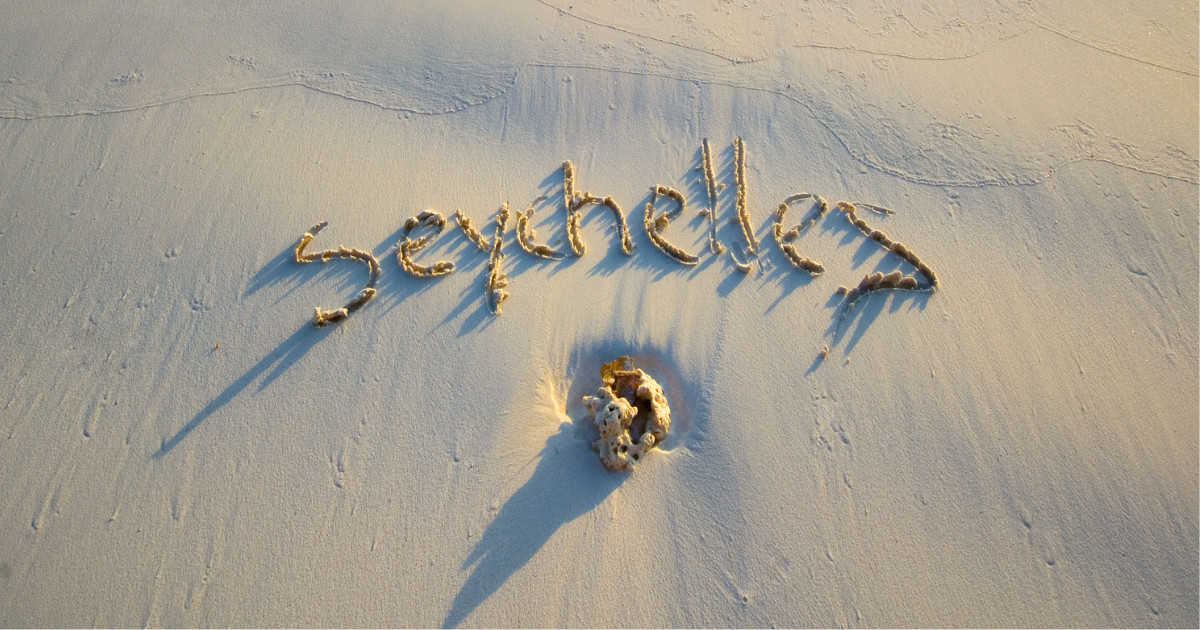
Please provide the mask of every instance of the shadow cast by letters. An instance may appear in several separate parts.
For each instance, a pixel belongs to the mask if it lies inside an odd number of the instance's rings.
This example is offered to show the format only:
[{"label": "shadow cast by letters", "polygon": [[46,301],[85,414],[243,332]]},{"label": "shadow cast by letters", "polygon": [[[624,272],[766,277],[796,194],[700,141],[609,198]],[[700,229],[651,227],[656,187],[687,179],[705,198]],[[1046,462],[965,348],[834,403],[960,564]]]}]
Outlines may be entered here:
[{"label": "shadow cast by letters", "polygon": [[849,340],[845,346],[844,355],[848,356],[862,339],[868,329],[883,311],[889,299],[893,301],[889,312],[897,312],[903,303],[909,303],[911,308],[924,310],[931,295],[928,291],[913,291],[898,289],[887,289],[872,292],[857,299],[847,310],[844,302],[839,302],[834,308],[833,322],[829,328],[833,338],[832,345],[836,345],[849,334]]},{"label": "shadow cast by letters", "polygon": [[279,283],[290,275],[291,266],[295,264],[294,245],[284,249],[269,261],[253,275],[242,297],[250,296],[262,289]]},{"label": "shadow cast by letters", "polygon": [[206,420],[236,397],[262,375],[266,374],[257,388],[260,392],[300,359],[320,341],[326,338],[333,328],[316,328],[307,322],[280,344],[276,349],[264,357],[230,385],[199,411],[175,434],[162,442],[160,449],[153,454],[152,459],[161,459],[167,455]]},{"label": "shadow cast by letters", "polygon": [[463,563],[463,569],[474,567],[456,595],[443,622],[443,627],[456,627],[528,562],[562,526],[591,511],[624,482],[629,474],[610,472],[603,467],[587,444],[573,436],[572,424],[562,423],[559,432],[548,439],[535,470],[529,480],[508,499]]},{"label": "shadow cast by letters", "polygon": [[[288,284],[273,303],[278,304],[307,282],[315,280],[324,281],[332,279],[336,281],[338,292],[356,291],[361,288],[367,276],[365,266],[358,262],[336,259],[327,263],[317,263],[310,265],[302,265],[294,260],[294,244],[285,248],[269,261],[252,276],[243,294],[244,298],[249,297],[270,286]],[[297,270],[307,270],[310,275],[298,274]]]}]

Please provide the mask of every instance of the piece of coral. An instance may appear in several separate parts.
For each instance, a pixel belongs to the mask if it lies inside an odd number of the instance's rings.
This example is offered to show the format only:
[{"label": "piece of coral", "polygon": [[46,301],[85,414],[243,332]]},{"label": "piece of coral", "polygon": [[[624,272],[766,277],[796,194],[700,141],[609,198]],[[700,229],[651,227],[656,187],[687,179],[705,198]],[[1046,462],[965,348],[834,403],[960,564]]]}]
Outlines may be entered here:
[{"label": "piece of coral", "polygon": [[610,470],[631,470],[646,454],[665,439],[671,424],[670,409],[661,386],[645,372],[635,368],[631,357],[623,356],[601,367],[601,378],[604,384],[598,391],[596,396],[584,396],[582,402],[593,418],[600,431],[600,438],[591,447],[598,452],[602,463]]}]

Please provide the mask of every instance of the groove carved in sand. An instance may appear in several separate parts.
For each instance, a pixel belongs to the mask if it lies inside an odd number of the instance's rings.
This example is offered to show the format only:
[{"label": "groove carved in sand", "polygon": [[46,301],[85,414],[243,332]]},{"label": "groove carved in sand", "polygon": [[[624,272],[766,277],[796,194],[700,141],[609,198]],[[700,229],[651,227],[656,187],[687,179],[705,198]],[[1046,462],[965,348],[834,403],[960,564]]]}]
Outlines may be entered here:
[{"label": "groove carved in sand", "polygon": [[[868,237],[914,266],[927,282],[923,283],[915,276],[905,276],[899,269],[886,274],[879,272],[866,275],[855,287],[839,287],[836,293],[844,295],[843,309],[838,320],[839,326],[846,313],[850,310],[857,299],[873,291],[886,290],[908,290],[932,292],[937,286],[937,278],[935,272],[910,249],[902,243],[897,242],[881,231],[872,228],[856,214],[856,204],[843,201],[836,205],[837,210],[842,211],[853,226]],[[893,214],[888,209],[866,204],[857,204],[881,214]]]},{"label": "groove carved in sand", "polygon": [[[776,211],[773,232],[776,241],[780,248],[794,266],[815,275],[823,273],[825,269],[821,262],[802,256],[797,250],[794,242],[801,234],[824,216],[828,209],[828,203],[818,195],[806,193],[800,193],[786,198]],[[791,228],[785,231],[783,227],[784,217],[791,203],[806,199],[814,199],[817,204],[817,213]]]},{"label": "groove carved in sand", "polygon": [[707,213],[709,220],[709,248],[712,253],[719,255],[725,253],[725,248],[717,236],[718,197],[719,189],[716,184],[714,170],[712,165],[710,145],[707,138],[702,138],[702,169],[704,174],[709,204],[708,208],[701,213]]},{"label": "groove carved in sand", "polygon": [[752,260],[759,255],[759,243],[755,237],[747,204],[748,195],[745,166],[746,156],[744,141],[737,135],[734,142],[735,157],[736,207],[736,215],[734,219],[740,226],[746,243],[746,251],[748,256],[746,260],[739,260],[738,256],[731,250],[730,253],[736,267],[744,273],[748,273],[752,268]]},{"label": "groove carved in sand", "polygon": [[612,196],[601,198],[588,192],[578,193],[575,188],[574,164],[568,159],[562,166],[564,181],[564,204],[568,213],[567,232],[573,254],[578,257],[583,255],[586,249],[580,233],[581,209],[589,205],[602,205],[608,207],[614,215],[618,237],[621,243],[622,252],[626,255],[631,255],[634,246],[624,213]]},{"label": "groove carved in sand", "polygon": [[322,327],[345,320],[351,314],[361,308],[376,296],[376,286],[382,272],[379,262],[370,252],[355,248],[348,248],[342,245],[335,249],[327,249],[317,253],[305,253],[305,249],[315,238],[318,233],[328,225],[328,221],[322,221],[303,234],[295,250],[295,262],[303,264],[319,260],[324,264],[335,258],[359,260],[368,266],[370,276],[367,284],[355,298],[342,307],[331,311],[323,311],[319,306],[315,308],[314,326]]},{"label": "groove carved in sand", "polygon": [[498,315],[502,313],[502,303],[510,296],[506,290],[508,283],[507,275],[499,270],[504,257],[502,250],[503,240],[503,235],[507,228],[510,212],[507,201],[502,206],[496,222],[496,231],[488,267],[488,280],[485,288],[489,307],[494,314]]},{"label": "groove carved in sand", "polygon": [[[670,187],[658,186],[652,190],[651,200],[647,203],[644,214],[644,226],[650,239],[654,245],[669,257],[685,265],[696,265],[699,261],[698,256],[690,254],[666,240],[662,234],[672,219],[685,211],[686,201],[682,193]],[[653,217],[654,211],[654,202],[658,195],[664,195],[677,203],[677,209],[665,211],[656,218]]]},{"label": "groove carved in sand", "polygon": [[536,204],[546,199],[546,196],[540,196],[529,204],[528,208],[524,212],[516,211],[517,224],[516,229],[519,244],[523,250],[537,257],[554,260],[562,259],[564,255],[544,244],[535,243],[536,232],[532,227],[532,221],[535,210]]},{"label": "groove carved in sand", "polygon": [[477,229],[473,225],[470,218],[461,210],[457,210],[455,215],[455,219],[457,224],[470,241],[481,251],[486,253],[491,251],[492,246],[490,241]]},{"label": "groove carved in sand", "polygon": [[[905,275],[901,271],[867,274],[853,287],[839,287],[835,293],[844,297],[835,329],[839,331],[842,320],[858,298],[875,291],[888,290],[934,291],[938,284],[936,273],[908,247],[867,224],[857,213],[860,207],[881,215],[895,214],[889,209],[874,204],[839,202],[835,206],[856,229],[916,268],[916,275]],[[795,245],[800,236],[828,214],[829,204],[819,194],[798,193],[785,198],[772,216],[772,234],[782,254],[798,269],[817,276],[826,270],[822,262],[803,256]],[[508,295],[509,277],[500,269],[504,258],[503,246],[512,213],[506,201],[496,219],[494,238],[484,236],[461,209],[455,213],[455,222],[474,247],[489,254],[485,292],[488,308],[498,316]],[[341,246],[316,253],[306,253],[306,248],[328,223],[323,221],[304,234],[295,250],[295,259],[299,264],[338,258],[359,260],[368,266],[371,276],[365,288],[346,306],[327,312],[317,308],[314,324],[322,327],[342,320],[374,298],[381,270],[378,261],[367,251]],[[611,210],[623,253],[630,256],[634,246],[624,212],[612,197],[599,197],[576,189],[575,166],[570,160],[563,162],[563,202],[568,215],[567,234],[573,255],[582,256],[585,249],[580,233],[581,209],[589,205],[603,205]],[[446,218],[431,209],[406,220],[403,231],[405,240],[397,245],[397,262],[409,274],[425,279],[448,274],[457,268],[452,261],[439,261],[423,266],[412,258],[445,230]],[[696,266],[700,258],[673,244],[662,235],[672,220],[686,211],[686,199],[680,191],[668,186],[655,186],[645,209],[643,224],[650,242],[667,256],[684,265]],[[739,225],[745,244],[733,242],[729,250],[735,269],[749,274],[761,253],[748,210],[748,187],[746,181],[746,146],[741,137],[734,138],[734,174],[737,188],[736,213],[731,222]],[[517,240],[522,251],[543,259],[562,259],[565,254],[535,241],[537,235],[532,225],[536,205],[546,197],[538,197],[522,212],[515,212]],[[716,183],[708,140],[703,139],[701,167],[710,207],[701,213],[709,215],[709,249],[718,255],[726,250],[715,235],[719,187]],[[816,205],[801,222],[789,228],[784,225],[790,205],[803,200]],[[669,198],[676,206],[656,216],[654,205],[659,195]],[[429,228],[433,232],[414,239],[411,234],[419,228]]]},{"label": "groove carved in sand", "polygon": [[[404,270],[415,277],[430,278],[451,273],[455,268],[454,263],[449,261],[438,261],[428,266],[420,265],[413,260],[412,256],[423,249],[429,244],[431,236],[438,236],[444,229],[446,221],[444,217],[436,211],[428,210],[408,219],[405,224],[404,231],[405,240],[397,245],[397,261]],[[413,230],[421,226],[433,227],[434,231],[432,235],[428,236],[424,235],[416,239],[410,237]]]}]

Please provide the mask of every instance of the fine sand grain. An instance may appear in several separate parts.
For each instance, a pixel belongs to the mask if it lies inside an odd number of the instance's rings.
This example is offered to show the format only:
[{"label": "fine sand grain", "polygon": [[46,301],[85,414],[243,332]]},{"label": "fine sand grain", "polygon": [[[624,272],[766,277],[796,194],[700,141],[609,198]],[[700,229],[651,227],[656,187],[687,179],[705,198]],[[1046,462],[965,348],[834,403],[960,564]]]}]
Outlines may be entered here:
[{"label": "fine sand grain", "polygon": [[[659,3],[526,0],[503,3],[0,3],[0,458],[0,626],[1198,626],[1200,236],[1197,7],[1194,2],[1042,1]],[[599,367],[628,354],[671,402],[670,432],[631,472],[610,473],[590,448],[600,435],[582,397],[596,394]],[[299,236],[323,220],[329,224],[298,254]]]}]

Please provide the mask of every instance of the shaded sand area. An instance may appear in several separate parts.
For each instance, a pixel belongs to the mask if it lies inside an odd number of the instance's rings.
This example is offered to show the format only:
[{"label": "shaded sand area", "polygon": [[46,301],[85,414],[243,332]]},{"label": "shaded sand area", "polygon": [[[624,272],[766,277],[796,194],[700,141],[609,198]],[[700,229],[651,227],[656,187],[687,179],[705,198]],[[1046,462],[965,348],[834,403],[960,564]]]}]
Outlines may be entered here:
[{"label": "shaded sand area", "polygon": [[[8,626],[1197,626],[1198,622],[1198,59],[1195,3],[1099,2],[1084,15],[1068,2],[945,2],[885,7],[872,3],[523,1],[497,9],[484,2],[421,6],[254,4],[0,5],[0,444],[0,624]],[[598,433],[581,399],[596,392],[601,364],[631,354],[671,400],[671,433],[630,473],[609,473],[589,447]],[[555,261],[526,254],[509,222],[501,249],[509,296],[497,317],[485,296],[490,260],[450,219],[459,209],[491,240],[502,203],[522,213],[533,201],[536,241],[567,255]],[[918,271],[851,224],[835,202],[859,203],[859,216],[936,270],[936,291],[877,290],[846,304],[836,291],[874,272]],[[353,260],[297,265],[293,251],[306,229],[326,219],[312,251],[343,245],[372,253],[381,263],[375,298],[340,324],[315,329],[312,310],[341,307],[368,283],[368,267]],[[408,219],[433,208],[450,221],[413,260],[453,262],[454,272],[426,279],[406,274],[395,257]],[[572,160],[576,191],[614,199],[629,222],[633,252],[624,254],[608,207],[580,209],[581,258],[570,253],[562,163]],[[817,276],[793,266],[772,235],[779,203],[797,193],[821,195],[829,213],[805,199],[791,205],[784,228],[813,219],[791,244],[825,269]],[[687,266],[657,250],[644,227],[644,207],[672,208],[655,186],[677,189],[688,203],[660,234],[699,261]],[[744,195],[756,259],[738,223],[735,137],[745,141]],[[701,143],[709,139],[717,217],[710,225]],[[709,250],[712,230],[727,252]]]}]

